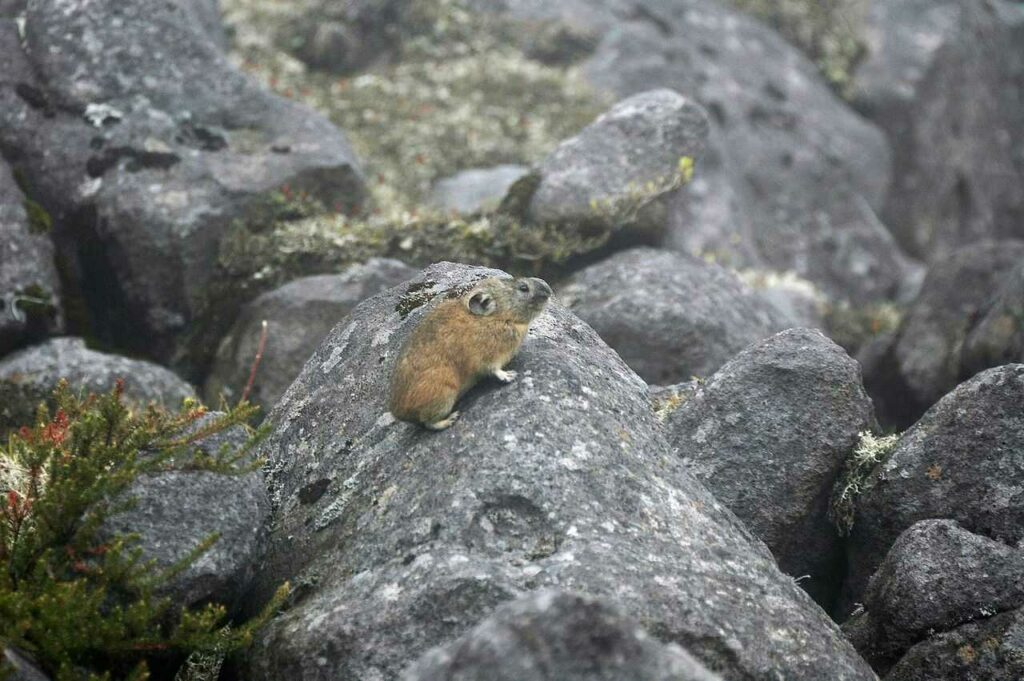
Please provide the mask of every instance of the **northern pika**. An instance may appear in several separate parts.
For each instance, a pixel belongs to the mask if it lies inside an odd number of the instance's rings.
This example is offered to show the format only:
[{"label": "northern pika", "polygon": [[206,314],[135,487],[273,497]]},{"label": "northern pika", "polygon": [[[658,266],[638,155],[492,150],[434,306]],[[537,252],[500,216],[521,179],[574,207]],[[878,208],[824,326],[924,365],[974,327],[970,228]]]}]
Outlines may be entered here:
[{"label": "northern pika", "polygon": [[461,297],[444,301],[426,315],[413,331],[399,354],[391,380],[389,409],[396,419],[420,424],[432,430],[442,430],[452,425],[459,415],[453,409],[456,401],[483,377],[492,376],[507,384],[516,378],[516,372],[503,369],[519,350],[531,321],[541,312],[552,293],[548,284],[540,278],[523,278],[513,279],[489,278],[481,281]]}]

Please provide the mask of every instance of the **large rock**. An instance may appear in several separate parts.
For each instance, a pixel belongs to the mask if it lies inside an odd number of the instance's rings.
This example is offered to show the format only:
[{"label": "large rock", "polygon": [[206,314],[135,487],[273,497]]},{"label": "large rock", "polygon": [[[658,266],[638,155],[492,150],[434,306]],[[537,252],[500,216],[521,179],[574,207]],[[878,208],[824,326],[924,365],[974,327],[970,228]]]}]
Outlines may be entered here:
[{"label": "large rock", "polygon": [[117,379],[125,379],[125,397],[139,405],[153,401],[175,409],[186,398],[195,396],[191,386],[169,370],[152,363],[89,350],[81,338],[53,338],[44,343],[21,350],[0,361],[0,429],[31,424],[38,404],[48,400],[61,379],[66,379],[73,390],[85,392],[105,393],[112,389]]},{"label": "large rock", "polygon": [[885,677],[886,681],[935,681],[941,679],[973,681],[1017,681],[1024,678],[1024,609],[1020,609],[966,625],[955,630],[931,638],[913,647]]},{"label": "large rock", "polygon": [[[1001,319],[1011,310],[995,310],[990,324],[997,324],[1001,328],[980,330],[969,363],[965,364],[965,345],[978,324],[1006,284],[1012,285],[1012,272],[1024,258],[1024,241],[985,241],[966,247],[950,257],[936,260],[930,268],[919,295],[905,316],[896,334],[866,351],[862,357],[868,389],[880,402],[879,410],[886,421],[905,428],[946,393],[978,370],[1002,363],[1003,352],[990,346],[983,350],[979,347],[986,343],[1006,344],[1007,352],[1021,333],[1020,318]],[[1021,295],[1020,291],[1008,290],[1006,303],[1012,308],[1013,298]],[[991,356],[990,363],[979,364],[978,359]]]},{"label": "large rock", "polygon": [[899,441],[887,461],[877,467],[868,478],[857,504],[848,550],[848,578],[844,588],[847,604],[860,600],[871,574],[876,570],[898,536],[918,521],[931,518],[955,519],[966,530],[1013,545],[1024,538],[1024,462],[1020,456],[1024,449],[1024,365],[1011,364],[985,371],[960,386],[937,403]]},{"label": "large rock", "polygon": [[430,201],[432,205],[443,211],[452,211],[464,214],[470,214],[485,210],[493,210],[498,206],[510,187],[518,180],[529,173],[530,169],[525,166],[505,164],[487,168],[477,168],[464,170],[450,177],[442,179],[435,183],[431,193]]},{"label": "large rock", "polygon": [[[572,138],[564,141],[537,168],[538,177],[526,211],[527,218],[537,223],[565,223],[577,225],[594,225],[614,230],[637,206],[676,189],[703,153],[708,131],[707,115],[700,106],[671,90],[659,89],[638,94],[621,101]],[[639,218],[637,229],[659,232],[666,227],[663,216],[661,220]]]},{"label": "large rock", "polygon": [[[70,271],[90,306],[97,333],[109,343],[167,360],[203,305],[206,287],[215,271],[220,239],[234,220],[268,220],[278,190],[286,186],[342,209],[361,203],[364,191],[361,170],[343,135],[322,116],[298,104],[264,92],[232,66],[196,18],[202,13],[192,3],[146,0],[126,4],[116,0],[43,0],[31,3],[26,14],[24,49],[13,21],[0,22],[0,50],[5,66],[0,76],[0,147],[23,173],[32,194],[55,216],[59,246],[67,251]],[[242,301],[218,300],[221,315]]]},{"label": "large rock", "polygon": [[694,254],[711,254],[732,265],[792,270],[816,283],[831,296],[861,302],[894,296],[912,269],[876,215],[885,202],[890,176],[890,152],[883,133],[850,110],[821,79],[814,64],[757,20],[713,0],[573,0],[562,2],[475,0],[470,5],[522,23],[524,32],[537,33],[537,25],[563,25],[569,34],[593,34],[593,49],[580,66],[590,83],[624,97],[655,88],[670,88],[691,97],[710,113],[709,162],[696,170],[693,182],[669,203],[671,245]]},{"label": "large rock", "polygon": [[707,377],[746,346],[794,324],[783,317],[778,308],[747,287],[733,274],[721,267],[684,254],[647,248],[638,248],[616,254],[575,274],[558,293],[573,312],[586,322],[647,382],[661,385],[681,382],[694,376]]},{"label": "large rock", "polygon": [[866,612],[856,617],[869,619],[868,635],[853,642],[878,671],[885,671],[912,645],[938,632],[945,632],[965,623],[1024,606],[1024,551],[969,532],[950,520],[925,520],[917,523],[901,534],[870,582],[865,597]]},{"label": "large rock", "polygon": [[856,104],[888,134],[894,153],[893,187],[884,211],[885,219],[903,246],[919,257],[943,256],[979,238],[1024,237],[1024,10],[1019,3],[996,0],[984,3],[953,0],[880,0],[873,3],[866,31],[867,56],[855,74],[854,89]]},{"label": "large rock", "polygon": [[[137,535],[144,560],[154,560],[158,569],[167,569],[177,564],[213,535],[218,537],[208,550],[164,587],[162,594],[170,597],[177,606],[192,606],[212,601],[234,608],[249,586],[266,546],[267,524],[270,508],[262,473],[259,469],[241,474],[230,474],[201,470],[189,470],[186,466],[182,469],[143,476],[134,482],[124,494],[136,501],[130,509],[108,519],[99,531],[106,536]],[[242,426],[236,426],[195,442],[195,448],[205,456],[214,456],[223,448],[239,452],[251,437]],[[193,432],[208,425],[222,414],[210,413],[192,425]]]},{"label": "large rock", "polygon": [[[62,323],[60,312],[60,285],[54,262],[53,246],[47,231],[46,217],[38,213],[38,206],[28,202],[16,184],[8,166],[0,159],[0,356],[19,346],[60,330]],[[26,207],[35,212],[35,221],[31,220]]]},{"label": "large rock", "polygon": [[461,420],[440,434],[395,421],[385,414],[388,378],[395,356],[417,320],[453,290],[494,271],[444,264],[428,268],[412,281],[365,301],[326,339],[271,415],[273,431],[264,446],[276,515],[271,551],[258,593],[266,597],[281,579],[290,579],[298,591],[298,603],[268,626],[251,652],[247,679],[391,679],[424,651],[462,635],[501,603],[536,588],[563,588],[614,600],[659,640],[680,644],[709,668],[731,679],[873,679],[873,675],[819,608],[775,566],[768,550],[673,457],[648,401],[646,385],[581,321],[554,303],[534,322],[513,368],[520,376],[512,385],[484,384],[461,400]]},{"label": "large rock", "polygon": [[386,259],[371,259],[365,264],[353,266],[341,274],[312,276],[298,279],[258,297],[243,309],[232,329],[221,342],[205,390],[208,403],[215,404],[221,395],[237,402],[247,382],[258,349],[263,319],[267,321],[266,343],[249,399],[269,411],[296,377],[328,332],[363,299],[412,277],[417,271],[398,261]]},{"label": "large rock", "polygon": [[720,677],[711,672],[676,645],[661,643],[653,639],[633,620],[600,600],[567,592],[549,590],[527,596],[497,608],[493,614],[453,643],[425,654],[403,677],[406,681],[610,681],[626,679],[633,681],[720,681]]},{"label": "large rock", "polygon": [[990,367],[1013,362],[1024,362],[1024,259],[1014,269],[1001,278],[1002,286],[978,322],[974,324],[964,343],[962,357],[962,373],[968,376]]},{"label": "large rock", "polygon": [[841,585],[843,555],[837,532],[827,518],[829,496],[842,463],[853,453],[860,432],[870,429],[874,421],[872,405],[862,386],[858,363],[818,331],[792,328],[753,345],[728,362],[666,418],[671,444],[691,472],[767,544],[784,572],[801,580],[801,584],[823,607],[828,608]]}]

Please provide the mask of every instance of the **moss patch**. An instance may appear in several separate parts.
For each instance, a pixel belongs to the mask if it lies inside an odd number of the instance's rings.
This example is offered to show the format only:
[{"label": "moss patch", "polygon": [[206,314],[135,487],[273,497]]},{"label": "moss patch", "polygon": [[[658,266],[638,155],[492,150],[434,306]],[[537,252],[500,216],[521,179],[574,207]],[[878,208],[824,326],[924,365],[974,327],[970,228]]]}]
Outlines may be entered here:
[{"label": "moss patch", "polygon": [[903,309],[894,303],[884,302],[857,307],[844,302],[825,306],[825,323],[829,336],[850,354],[855,355],[859,349],[878,336],[897,331],[903,318]]},{"label": "moss patch", "polygon": [[857,499],[870,485],[869,479],[872,472],[880,465],[889,459],[899,440],[899,435],[876,436],[869,432],[861,432],[859,442],[852,455],[848,458],[832,492],[829,505],[828,516],[841,536],[848,536],[853,526]]},{"label": "moss patch", "polygon": [[326,114],[347,135],[366,168],[372,196],[381,210],[412,209],[421,204],[435,181],[463,169],[509,163],[530,165],[540,160],[563,139],[574,134],[611,103],[590,88],[573,68],[548,65],[528,57],[513,44],[501,23],[465,10],[456,0],[410,0],[393,28],[396,53],[387,55],[393,60],[349,79],[311,70],[274,43],[273,30],[303,8],[271,0],[225,0],[222,4],[227,22],[235,28],[234,61],[277,93],[303,101]]},{"label": "moss patch", "polygon": [[23,202],[23,206],[26,212],[28,220],[29,231],[36,234],[45,234],[51,232],[53,225],[53,220],[50,214],[36,201],[26,198]]}]

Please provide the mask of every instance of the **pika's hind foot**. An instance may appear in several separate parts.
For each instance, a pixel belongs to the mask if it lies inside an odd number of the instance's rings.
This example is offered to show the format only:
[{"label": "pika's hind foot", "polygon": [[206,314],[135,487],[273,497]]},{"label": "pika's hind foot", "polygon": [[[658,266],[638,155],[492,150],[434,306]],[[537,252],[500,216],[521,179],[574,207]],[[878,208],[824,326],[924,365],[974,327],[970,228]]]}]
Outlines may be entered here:
[{"label": "pika's hind foot", "polygon": [[454,424],[459,416],[459,411],[454,411],[449,414],[447,418],[431,423],[424,424],[425,427],[431,430],[438,431],[445,430]]},{"label": "pika's hind foot", "polygon": [[516,379],[518,375],[516,371],[498,369],[493,372],[493,376],[503,383],[507,384],[512,382]]}]

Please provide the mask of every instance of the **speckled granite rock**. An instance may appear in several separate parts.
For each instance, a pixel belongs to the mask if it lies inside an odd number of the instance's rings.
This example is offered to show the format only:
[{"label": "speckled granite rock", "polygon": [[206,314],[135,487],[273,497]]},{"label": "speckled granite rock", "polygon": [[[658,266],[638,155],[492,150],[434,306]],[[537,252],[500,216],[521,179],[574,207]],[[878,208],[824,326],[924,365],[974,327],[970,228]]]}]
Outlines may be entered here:
[{"label": "speckled granite rock", "polygon": [[496,609],[494,613],[453,643],[427,653],[403,675],[404,681],[619,681],[721,681],[721,677],[710,672],[680,647],[656,641],[635,622],[601,600],[564,591],[548,590],[526,596]]},{"label": "speckled granite rock", "polygon": [[67,379],[72,389],[98,393],[109,392],[119,378],[125,380],[125,398],[138,403],[155,401],[172,408],[178,407],[183,399],[195,396],[193,388],[168,369],[152,363],[89,350],[81,338],[61,337],[16,352],[0,361],[0,428],[24,425],[32,421],[37,404],[48,399],[60,380]]},{"label": "speckled granite rock", "polygon": [[691,471],[771,549],[782,570],[793,577],[825,608],[829,608],[841,584],[843,553],[839,536],[827,516],[829,498],[842,463],[853,453],[860,432],[872,429],[874,419],[872,404],[863,387],[858,364],[819,331],[792,328],[750,346],[724,365],[666,418],[670,442]]},{"label": "speckled granite rock", "polygon": [[297,603],[264,630],[251,654],[246,675],[255,681],[284,678],[298,681],[391,678],[429,648],[458,637],[502,603],[534,588],[557,587],[614,599],[659,641],[678,643],[710,669],[730,679],[874,679],[874,675],[810,598],[776,567],[767,549],[690,474],[669,448],[648,401],[647,387],[584,323],[559,306],[551,305],[534,323],[518,358],[511,365],[520,375],[512,385],[483,384],[462,399],[460,421],[440,434],[394,421],[385,411],[387,381],[396,353],[418,319],[448,292],[494,271],[440,263],[425,270],[412,281],[365,301],[326,339],[270,417],[273,431],[260,452],[266,456],[276,517],[271,550],[256,594],[266,597],[281,579],[290,579],[298,590]]}]

